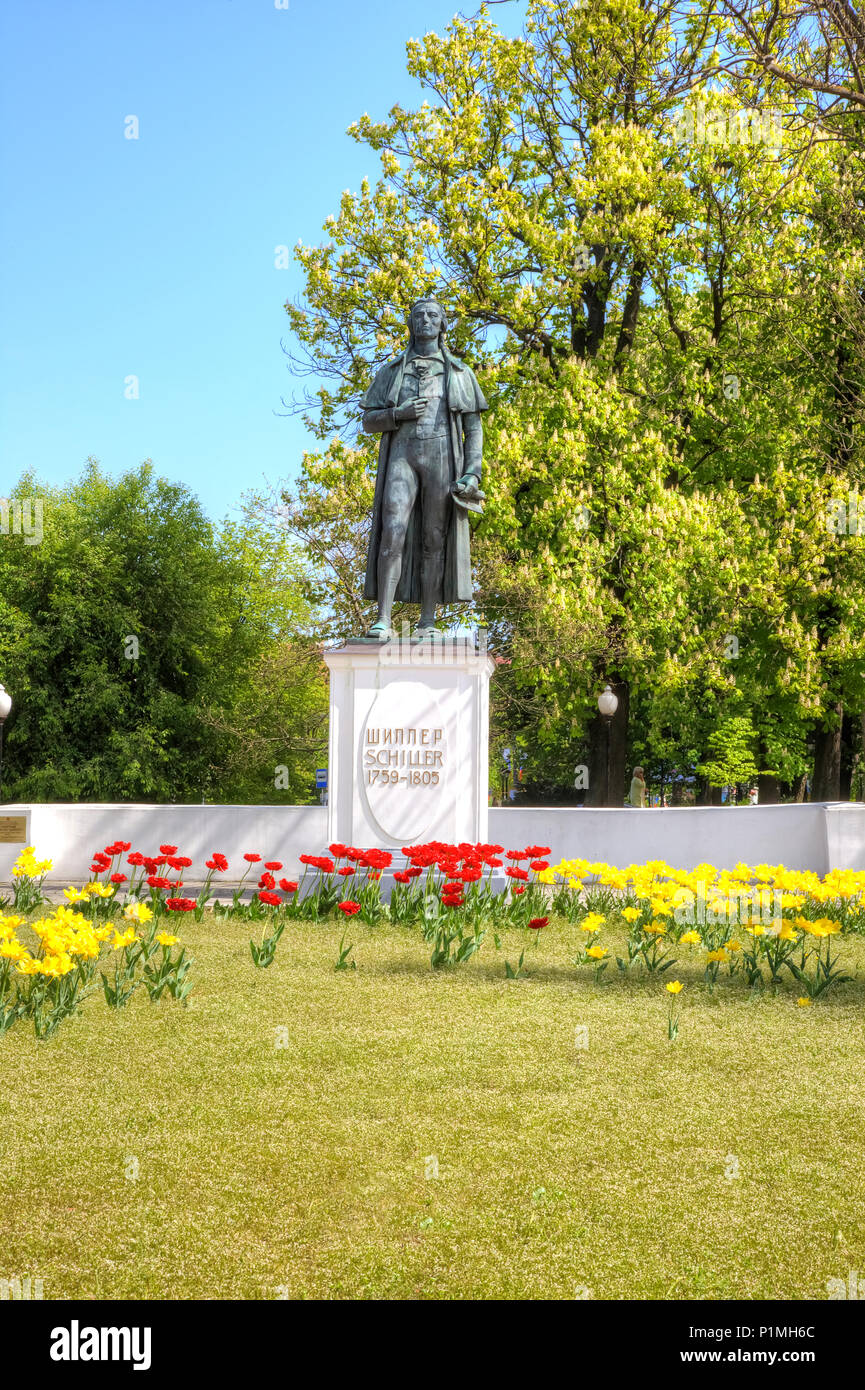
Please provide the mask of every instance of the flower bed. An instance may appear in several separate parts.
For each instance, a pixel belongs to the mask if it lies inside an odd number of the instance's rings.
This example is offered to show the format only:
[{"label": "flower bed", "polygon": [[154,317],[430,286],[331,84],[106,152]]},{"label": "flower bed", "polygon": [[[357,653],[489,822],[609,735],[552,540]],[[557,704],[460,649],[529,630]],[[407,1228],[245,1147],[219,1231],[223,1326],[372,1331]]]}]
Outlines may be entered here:
[{"label": "flower bed", "polygon": [[[245,870],[229,904],[214,903],[216,882],[230,870],[226,856],[216,852],[206,862],[207,875],[196,897],[183,896],[183,874],[194,862],[168,843],[149,856],[118,840],[93,856],[88,883],[65,890],[67,902],[33,921],[27,918],[47,905],[42,882],[52,863],[25,849],[14,867],[12,913],[0,912],[0,1034],[21,1018],[32,1018],[37,1036],[48,1037],[100,986],[109,1007],[122,1008],[142,985],[154,1002],[167,995],[183,1003],[191,987],[191,959],[167,925],[186,913],[261,922],[260,939],[249,941],[252,961],[260,969],[272,964],[281,937],[291,919],[359,921],[370,927],[386,922],[421,931],[434,969],[462,965],[480,950],[490,933],[498,949],[502,927],[524,929],[535,945],[556,920],[573,923],[586,935],[574,969],[589,969],[598,985],[611,965],[624,974],[662,977],[682,959],[699,962],[706,991],[733,979],[753,990],[792,984],[801,991],[798,1002],[806,1006],[849,977],[842,972],[836,938],[865,930],[865,872],[834,870],[824,877],[780,866],[740,864],[730,872],[705,864],[687,872],[658,861],[622,868],[575,858],[551,864],[547,845],[508,850],[499,845],[430,843],[403,847],[404,867],[395,870],[389,903],[381,895],[381,875],[394,864],[390,851],[331,844],[326,855],[302,854],[303,876],[297,881],[282,876],[283,862],[251,852],[244,855]],[[671,998],[670,1038],[678,1032],[673,1011],[682,982],[665,980]],[[505,977],[516,980],[526,975],[524,950],[516,967],[505,961]],[[355,968],[343,934],[336,969]]]}]

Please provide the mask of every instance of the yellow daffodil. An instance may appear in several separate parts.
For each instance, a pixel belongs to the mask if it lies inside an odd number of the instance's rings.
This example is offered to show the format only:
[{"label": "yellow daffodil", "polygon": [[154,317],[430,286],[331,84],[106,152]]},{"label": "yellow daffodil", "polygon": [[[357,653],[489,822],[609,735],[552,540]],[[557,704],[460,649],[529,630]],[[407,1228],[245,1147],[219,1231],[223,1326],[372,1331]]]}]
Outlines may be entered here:
[{"label": "yellow daffodil", "polygon": [[164,947],[169,947],[177,943],[178,937],[165,932],[157,934],[156,939],[158,943]]},{"label": "yellow daffodil", "polygon": [[688,945],[699,944],[701,940],[700,933],[694,930],[690,930],[682,935],[680,938],[680,943]]},{"label": "yellow daffodil", "polygon": [[666,983],[666,988],[667,992],[676,995],[683,989],[683,983],[676,981]]}]

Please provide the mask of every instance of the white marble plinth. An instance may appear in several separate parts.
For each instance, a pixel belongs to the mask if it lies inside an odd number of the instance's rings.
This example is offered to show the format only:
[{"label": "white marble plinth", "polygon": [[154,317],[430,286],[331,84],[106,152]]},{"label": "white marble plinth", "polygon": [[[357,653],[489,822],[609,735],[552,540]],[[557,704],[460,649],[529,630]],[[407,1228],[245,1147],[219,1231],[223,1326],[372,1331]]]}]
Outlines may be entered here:
[{"label": "white marble plinth", "polygon": [[432,840],[452,842],[487,840],[488,784],[488,697],[494,663],[485,648],[477,649],[473,639],[458,638],[414,643],[399,638],[383,645],[352,643],[324,654],[330,673],[330,712],[328,826],[329,840],[362,847],[394,848]]}]

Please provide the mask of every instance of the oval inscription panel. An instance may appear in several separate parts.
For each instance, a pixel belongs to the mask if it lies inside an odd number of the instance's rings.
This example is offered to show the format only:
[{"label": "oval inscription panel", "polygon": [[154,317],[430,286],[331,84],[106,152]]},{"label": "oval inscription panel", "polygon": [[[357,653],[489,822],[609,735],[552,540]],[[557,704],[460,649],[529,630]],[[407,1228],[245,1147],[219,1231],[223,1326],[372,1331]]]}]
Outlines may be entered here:
[{"label": "oval inscription panel", "polygon": [[403,681],[387,685],[379,691],[368,713],[361,739],[359,776],[370,815],[386,837],[406,844],[419,841],[440,814],[449,774],[448,757],[448,731],[437,693],[420,682]]}]

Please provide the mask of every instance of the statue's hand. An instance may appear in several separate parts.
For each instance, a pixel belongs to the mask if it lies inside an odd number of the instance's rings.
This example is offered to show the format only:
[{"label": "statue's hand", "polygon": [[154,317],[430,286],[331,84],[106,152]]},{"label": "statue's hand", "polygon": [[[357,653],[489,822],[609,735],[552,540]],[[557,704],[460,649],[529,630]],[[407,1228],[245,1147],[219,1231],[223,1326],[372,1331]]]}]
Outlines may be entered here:
[{"label": "statue's hand", "polygon": [[460,493],[460,495],[467,498],[476,499],[483,496],[479,487],[479,481],[476,475],[471,473],[466,473],[454,485],[454,490]]},{"label": "statue's hand", "polygon": [[426,399],[420,397],[395,408],[394,413],[394,420],[397,422],[415,421],[421,418],[424,414],[426,410]]}]

